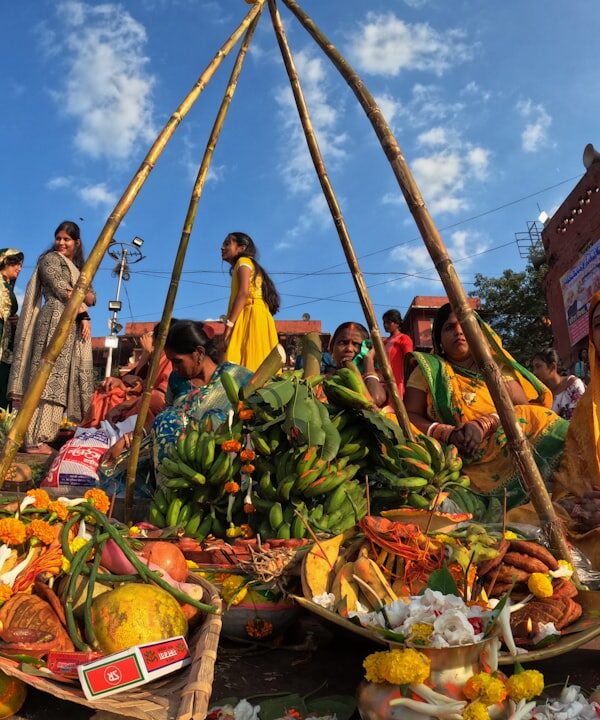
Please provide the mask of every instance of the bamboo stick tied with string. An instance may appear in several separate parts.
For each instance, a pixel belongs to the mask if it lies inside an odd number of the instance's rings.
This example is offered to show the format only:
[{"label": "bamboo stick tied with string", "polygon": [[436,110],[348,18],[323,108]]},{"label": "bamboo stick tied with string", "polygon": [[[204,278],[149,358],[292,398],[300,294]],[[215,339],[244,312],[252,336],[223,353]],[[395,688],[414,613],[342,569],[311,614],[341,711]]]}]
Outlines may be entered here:
[{"label": "bamboo stick tied with string", "polygon": [[146,381],[132,441],[127,471],[125,509],[125,517],[128,522],[132,514],[136,474],[143,432],[150,404],[152,390],[156,380],[161,355],[165,345],[184,262],[199,203],[217,143],[233,97],[246,54],[257,24],[264,1],[262,0],[250,22],[236,59],[220,106],[215,119],[192,191],[172,271],[171,278],[160,323],[150,367]]},{"label": "bamboo stick tied with string", "polygon": [[[364,110],[378,138],[394,174],[459,321],[477,364],[485,379],[506,435],[509,449],[542,525],[551,543],[561,557],[571,562],[570,551],[562,528],[559,523],[544,482],[516,416],[513,405],[500,373],[467,299],[465,292],[439,233],[427,209],[418,187],[395,138],[374,98],[349,63],[295,0],[282,0],[288,8],[328,57],[350,87]],[[272,13],[272,0],[269,7]]]}]

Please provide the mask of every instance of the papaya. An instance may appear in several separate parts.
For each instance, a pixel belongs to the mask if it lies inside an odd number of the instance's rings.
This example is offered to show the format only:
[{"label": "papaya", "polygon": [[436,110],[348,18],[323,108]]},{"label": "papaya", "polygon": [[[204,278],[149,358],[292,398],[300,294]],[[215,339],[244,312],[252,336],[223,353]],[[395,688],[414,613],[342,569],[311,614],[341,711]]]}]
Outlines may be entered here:
[{"label": "papaya", "polygon": [[175,636],[186,635],[188,628],[186,617],[179,603],[166,591],[156,586],[138,583],[127,583],[97,597],[93,601],[91,607],[91,616],[92,624],[100,649],[105,653],[112,653],[121,651],[135,645],[158,641]]},{"label": "papaya", "polygon": [[0,719],[11,717],[17,713],[24,703],[27,693],[27,685],[22,681],[16,678],[9,676],[0,670]]}]

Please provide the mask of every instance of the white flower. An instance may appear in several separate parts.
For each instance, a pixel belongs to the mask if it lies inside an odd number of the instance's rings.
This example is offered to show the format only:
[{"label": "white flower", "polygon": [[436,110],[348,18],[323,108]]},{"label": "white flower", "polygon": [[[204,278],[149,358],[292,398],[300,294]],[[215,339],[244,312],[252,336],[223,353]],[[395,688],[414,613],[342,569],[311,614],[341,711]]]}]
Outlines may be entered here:
[{"label": "white flower", "polygon": [[234,708],[234,720],[258,720],[258,715],[260,711],[260,705],[253,706],[246,700],[242,698]]},{"label": "white flower", "polygon": [[324,592],[323,594],[317,595],[312,598],[312,602],[328,610],[333,611],[335,610],[336,602],[335,594],[331,593]]},{"label": "white flower", "polygon": [[35,497],[29,496],[25,496],[27,497],[24,497],[20,504],[19,509],[19,513],[21,513],[29,506],[34,505],[36,501]]},{"label": "white flower", "polygon": [[401,599],[399,599],[385,606],[385,615],[387,618],[391,627],[396,628],[403,624],[409,613],[410,604]]},{"label": "white flower", "polygon": [[464,613],[457,610],[450,610],[437,618],[434,622],[434,632],[440,635],[451,646],[468,644],[475,642],[475,635],[473,627],[466,617]]},{"label": "white flower", "polygon": [[534,644],[536,645],[548,637],[553,636],[559,636],[560,632],[556,628],[553,622],[547,623],[540,623],[538,626],[537,631],[533,639]]}]

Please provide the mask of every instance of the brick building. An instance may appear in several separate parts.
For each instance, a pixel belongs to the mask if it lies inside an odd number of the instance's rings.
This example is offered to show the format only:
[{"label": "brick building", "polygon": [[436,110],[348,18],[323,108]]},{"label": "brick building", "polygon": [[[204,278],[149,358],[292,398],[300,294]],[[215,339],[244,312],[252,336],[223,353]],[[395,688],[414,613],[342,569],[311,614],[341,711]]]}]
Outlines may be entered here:
[{"label": "brick building", "polygon": [[[431,333],[433,321],[438,309],[448,301],[448,298],[444,296],[415,296],[412,301],[404,317],[403,328],[403,332],[410,336],[413,342],[415,350],[430,351],[433,345]],[[479,307],[479,298],[469,298],[468,301],[471,308],[475,309]]]},{"label": "brick building", "polygon": [[587,305],[592,294],[600,288],[600,161],[591,163],[583,176],[543,228],[542,239],[548,269],[544,282],[556,350],[566,367],[571,367],[576,360],[580,349],[587,345]]}]

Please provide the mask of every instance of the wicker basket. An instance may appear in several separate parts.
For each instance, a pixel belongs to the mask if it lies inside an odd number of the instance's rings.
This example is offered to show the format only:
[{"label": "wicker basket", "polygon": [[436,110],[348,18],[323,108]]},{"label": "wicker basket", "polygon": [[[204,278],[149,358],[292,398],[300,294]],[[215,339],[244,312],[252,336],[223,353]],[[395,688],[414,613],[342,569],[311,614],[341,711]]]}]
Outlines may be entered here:
[{"label": "wicker basket", "polygon": [[[192,664],[179,672],[130,691],[92,701],[86,699],[78,683],[71,685],[28,674],[22,671],[18,663],[0,657],[0,669],[9,675],[19,678],[29,685],[61,699],[77,703],[95,709],[142,720],[205,720],[211,695],[215,663],[221,627],[221,615],[207,614],[202,623],[189,638],[189,645],[192,652]],[[215,587],[198,575],[190,575],[189,581],[201,585],[205,590],[203,601],[221,608],[221,600]]]}]

